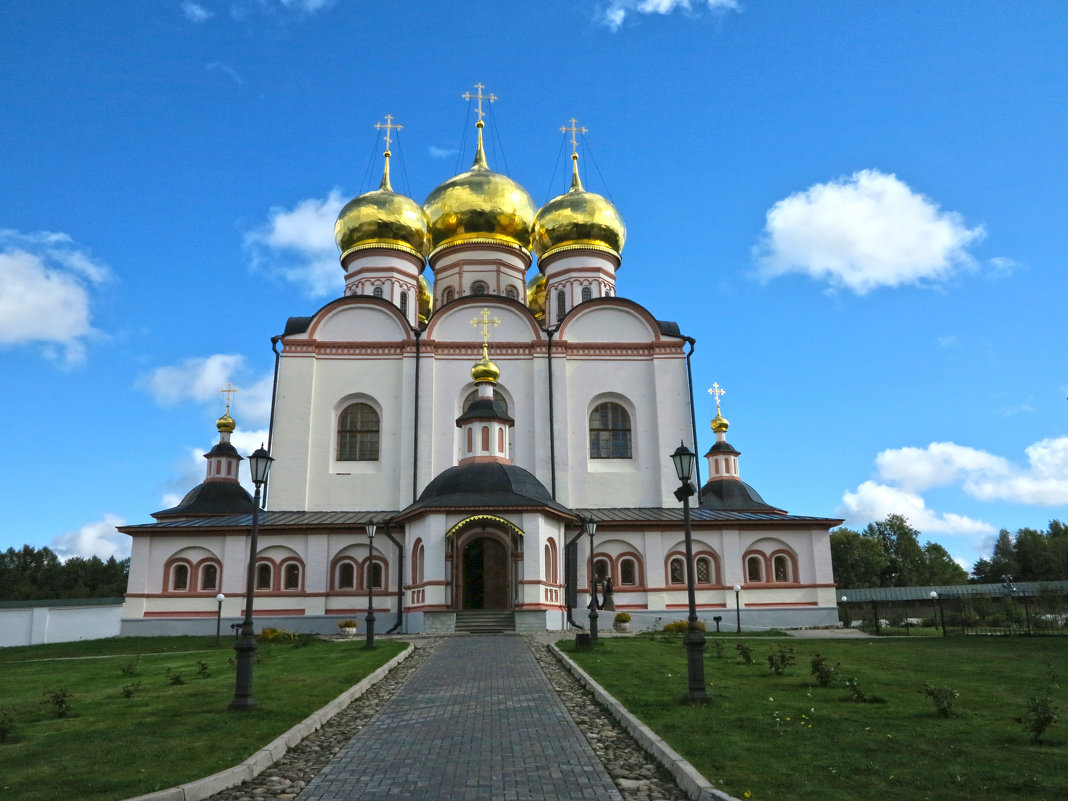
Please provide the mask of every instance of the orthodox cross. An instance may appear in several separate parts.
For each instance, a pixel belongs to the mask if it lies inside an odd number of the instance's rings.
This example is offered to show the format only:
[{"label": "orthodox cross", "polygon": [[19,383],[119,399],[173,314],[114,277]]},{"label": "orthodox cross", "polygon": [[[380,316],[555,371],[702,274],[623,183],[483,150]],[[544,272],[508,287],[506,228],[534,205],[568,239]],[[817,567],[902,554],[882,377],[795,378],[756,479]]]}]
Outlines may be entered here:
[{"label": "orthodox cross", "polygon": [[232,399],[232,395],[240,391],[233,386],[229,381],[223,390],[220,390],[220,394],[226,395],[226,408],[227,414]]},{"label": "orthodox cross", "polygon": [[471,320],[471,325],[477,328],[481,327],[481,333],[483,340],[484,352],[488,346],[489,332],[490,326],[496,326],[500,324],[499,318],[490,318],[490,313],[488,308],[483,308],[480,313],[481,319],[477,317]]},{"label": "orthodox cross", "polygon": [[400,124],[391,123],[393,118],[391,114],[385,114],[386,123],[375,123],[375,128],[379,130],[385,129],[386,154],[388,154],[390,150],[391,140],[391,130],[401,130],[404,126]]},{"label": "orthodox cross", "polygon": [[714,382],[713,387],[708,390],[709,393],[715,397],[717,408],[717,415],[720,415],[720,400],[721,396],[726,394],[726,391],[719,386],[718,382]]},{"label": "orthodox cross", "polygon": [[588,132],[588,129],[584,127],[578,127],[576,118],[572,117],[570,120],[570,126],[563,126],[559,129],[564,133],[571,132],[571,143],[573,147],[572,157],[577,155],[577,144],[576,134],[579,133],[584,134]]},{"label": "orthodox cross", "polygon": [[488,100],[491,104],[498,98],[493,94],[483,95],[482,91],[485,87],[481,82],[474,84],[478,94],[473,95],[469,92],[465,92],[462,96],[465,100],[477,99],[478,103],[477,109],[478,119],[477,127],[482,127],[484,123],[482,119],[485,113],[482,108],[482,100]]}]

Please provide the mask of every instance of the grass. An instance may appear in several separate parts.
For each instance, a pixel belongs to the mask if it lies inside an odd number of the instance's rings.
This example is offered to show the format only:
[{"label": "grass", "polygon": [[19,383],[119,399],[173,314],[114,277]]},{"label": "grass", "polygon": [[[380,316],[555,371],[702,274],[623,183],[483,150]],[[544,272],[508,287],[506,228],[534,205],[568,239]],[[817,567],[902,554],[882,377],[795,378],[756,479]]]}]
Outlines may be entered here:
[{"label": "grass", "polygon": [[[9,712],[14,730],[0,746],[0,797],[25,801],[113,801],[174,786],[236,765],[406,648],[404,643],[381,640],[374,651],[361,651],[362,641],[329,642],[314,640],[304,647],[292,642],[261,644],[254,670],[254,693],[259,706],[251,712],[235,713],[226,709],[234,690],[232,639],[215,648],[213,637],[178,637],[170,638],[124,638],[0,649],[0,713]],[[71,692],[69,715],[53,718],[46,693],[60,690]],[[171,683],[176,673],[184,683]]]},{"label": "grass", "polygon": [[[739,798],[844,801],[877,796],[881,801],[991,801],[1017,797],[1029,801],[1064,801],[1068,796],[1068,738],[1064,718],[1068,705],[1068,638],[922,637],[858,640],[751,640],[754,664],[743,664],[736,639],[724,643],[720,657],[711,646],[705,650],[705,678],[714,701],[705,707],[681,704],[687,681],[685,652],[679,635],[660,635],[602,639],[592,652],[574,653],[571,641],[560,644],[596,680],[685,757],[717,787]],[[1046,684],[1047,665],[1053,665],[1060,686],[1054,696],[1063,718],[1038,745],[1015,719],[1023,714],[1029,697]],[[840,679],[829,687],[818,687],[810,673],[811,659],[818,653],[839,664],[837,678],[854,677],[861,692],[876,702],[858,703]],[[942,718],[924,691],[925,684],[957,690],[953,714]],[[796,649],[796,663],[781,677],[769,669],[767,658],[780,644]]]}]

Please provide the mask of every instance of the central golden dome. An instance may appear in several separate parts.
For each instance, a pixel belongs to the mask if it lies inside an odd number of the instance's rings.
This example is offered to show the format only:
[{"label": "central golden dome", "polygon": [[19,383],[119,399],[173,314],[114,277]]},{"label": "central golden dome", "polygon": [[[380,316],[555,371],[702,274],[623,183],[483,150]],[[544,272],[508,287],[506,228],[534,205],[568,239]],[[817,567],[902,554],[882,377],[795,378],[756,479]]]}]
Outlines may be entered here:
[{"label": "central golden dome", "polygon": [[601,195],[585,191],[579,178],[577,154],[573,154],[573,173],[570,191],[551,200],[539,211],[533,225],[532,248],[539,258],[563,247],[586,247],[609,251],[619,256],[624,245],[626,236],[626,227],[619,213],[613,204]]},{"label": "central golden dome", "polygon": [[471,169],[444,182],[430,193],[423,206],[429,225],[430,245],[432,249],[479,240],[504,243],[528,250],[530,246],[531,226],[535,216],[535,209],[532,199],[523,187],[511,179],[488,168],[482,142],[482,122],[478,121],[478,142],[475,159]]},{"label": "central golden dome", "polygon": [[429,249],[428,225],[425,213],[416,201],[391,189],[389,174],[389,154],[388,149],[385,154],[385,166],[382,181],[379,189],[362,194],[351,200],[342,209],[335,224],[335,241],[343,255],[357,248],[380,246],[391,247],[410,252],[422,259],[426,257]]}]

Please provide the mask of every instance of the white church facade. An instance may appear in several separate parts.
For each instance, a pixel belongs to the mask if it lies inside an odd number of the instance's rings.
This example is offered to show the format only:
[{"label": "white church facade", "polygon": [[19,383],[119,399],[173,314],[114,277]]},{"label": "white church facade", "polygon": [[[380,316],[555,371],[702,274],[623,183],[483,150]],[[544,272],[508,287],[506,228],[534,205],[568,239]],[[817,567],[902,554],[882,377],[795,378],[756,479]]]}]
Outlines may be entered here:
[{"label": "white church facade", "polygon": [[[610,581],[609,606],[632,615],[632,628],[651,628],[687,616],[683,511],[670,455],[680,443],[697,448],[690,361],[694,341],[615,289],[626,227],[610,201],[581,187],[575,154],[571,189],[537,210],[523,187],[486,165],[480,115],[474,165],[436,188],[422,205],[391,190],[388,144],[382,185],[345,205],[335,226],[345,293],[310,316],[291,318],[275,343],[277,358],[269,450],[274,459],[259,520],[255,623],[300,631],[334,632],[339,619],[364,617],[371,596],[379,630],[409,633],[462,631],[473,613],[495,611],[504,628],[539,630],[585,626],[591,582]],[[691,509],[697,612],[711,629],[714,615],[747,629],[836,625],[837,619],[828,532],[840,520],[792,515],[768,504],[740,478],[738,452],[728,442],[717,396],[716,442],[707,453],[707,477]],[[253,501],[238,482],[241,458],[228,441],[235,424],[227,412],[219,421],[220,441],[207,455],[207,476],[177,506],[154,514],[155,522],[121,528],[133,541],[123,633],[202,632],[214,627],[219,593],[228,620],[242,616]],[[590,518],[597,523],[592,545],[581,524]]]}]

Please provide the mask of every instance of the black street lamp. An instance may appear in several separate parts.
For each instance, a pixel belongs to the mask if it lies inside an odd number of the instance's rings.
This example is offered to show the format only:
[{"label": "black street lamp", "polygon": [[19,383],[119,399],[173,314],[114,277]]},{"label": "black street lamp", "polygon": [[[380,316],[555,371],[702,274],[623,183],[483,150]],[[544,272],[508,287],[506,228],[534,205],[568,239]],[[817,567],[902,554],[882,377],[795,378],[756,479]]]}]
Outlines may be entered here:
[{"label": "black street lamp", "polygon": [[736,596],[736,629],[737,633],[741,633],[740,616],[740,595],[741,587],[738,583],[732,586]]},{"label": "black street lamp", "polygon": [[705,638],[697,626],[698,619],[696,611],[695,588],[689,499],[697,492],[691,480],[695,469],[696,455],[681,443],[671,456],[681,486],[675,492],[675,497],[683,503],[684,519],[686,569],[688,604],[689,611],[687,632],[683,639],[687,652],[687,659],[689,686],[687,697],[690,702],[702,703],[710,700],[705,687],[703,661],[703,652],[705,645]]},{"label": "black street lamp", "polygon": [[217,620],[216,641],[215,645],[218,646],[220,642],[221,624],[221,620],[222,604],[225,599],[225,595],[223,593],[219,593],[216,597],[218,607],[217,610]]},{"label": "black street lamp", "polygon": [[236,681],[234,697],[229,706],[231,710],[248,711],[257,706],[252,694],[253,656],[258,647],[253,626],[253,605],[255,585],[256,559],[258,551],[258,517],[261,487],[266,481],[273,459],[262,446],[249,456],[251,477],[255,487],[253,505],[246,587],[245,614],[235,646],[236,656]]},{"label": "black street lamp", "polygon": [[930,599],[937,603],[938,611],[941,621],[943,636],[946,637],[947,635],[944,608],[942,605],[942,600],[940,594],[936,591],[932,590],[929,594]]},{"label": "black street lamp", "polygon": [[594,563],[594,537],[596,532],[597,524],[593,518],[587,518],[582,521],[583,530],[589,536],[590,554],[590,594],[591,598],[589,606],[589,632],[591,645],[598,641],[598,616],[597,581]]},{"label": "black street lamp", "polygon": [[368,598],[368,609],[366,619],[366,642],[363,650],[369,650],[374,649],[375,623],[375,617],[373,609],[374,561],[373,556],[373,541],[378,524],[372,521],[364,525],[367,533],[369,544],[369,553],[365,575],[365,580],[367,584]]}]

